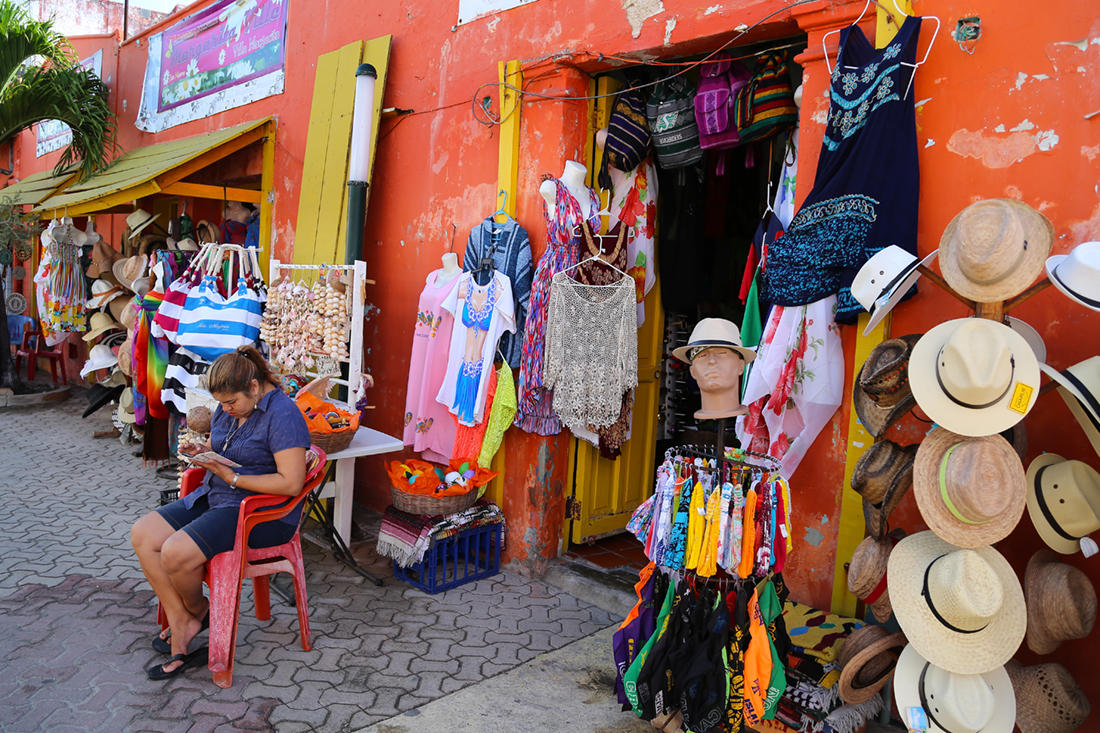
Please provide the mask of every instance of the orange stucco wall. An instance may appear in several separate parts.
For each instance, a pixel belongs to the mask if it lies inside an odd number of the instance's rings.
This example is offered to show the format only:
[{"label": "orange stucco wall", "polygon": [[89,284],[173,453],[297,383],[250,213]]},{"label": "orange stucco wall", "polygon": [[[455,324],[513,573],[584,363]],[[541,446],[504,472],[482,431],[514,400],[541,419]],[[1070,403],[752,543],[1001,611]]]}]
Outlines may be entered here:
[{"label": "orange stucco wall", "polygon": [[[284,260],[291,253],[316,56],[355,40],[390,33],[394,38],[385,103],[417,113],[382,121],[363,255],[378,285],[367,294],[373,305],[366,327],[367,366],[376,378],[372,427],[400,433],[413,317],[423,279],[451,246],[462,252],[469,229],[495,208],[498,132],[473,120],[469,100],[482,83],[495,81],[497,60],[521,59],[530,90],[583,96],[588,72],[609,68],[599,54],[676,55],[715,48],[741,23],[750,23],[787,4],[778,0],[648,1],[541,0],[455,28],[457,0],[364,4],[350,0],[291,0],[285,94],[149,136],[133,127],[147,51],[142,37],[122,45],[115,88],[123,148],[182,137],[269,115],[278,117],[273,252]],[[1100,118],[1084,119],[1100,107],[1100,16],[1089,2],[1052,0],[1040,8],[1022,0],[945,0],[917,3],[917,12],[937,12],[944,25],[915,82],[921,173],[919,248],[922,254],[936,248],[943,228],[960,209],[981,197],[1021,198],[1046,214],[1056,227],[1055,253],[1100,236],[1100,198],[1096,186]],[[850,392],[792,480],[796,547],[787,572],[794,597],[823,608],[830,605]],[[546,440],[512,430],[506,443],[508,472],[504,505],[510,527],[508,555],[537,570],[558,552],[564,494],[569,493],[567,440]],[[544,172],[559,173],[565,160],[581,156],[589,126],[585,103],[526,99],[522,107],[518,220],[529,230],[536,257],[546,245],[537,178]],[[851,21],[864,5],[856,0],[818,0],[776,17],[746,41],[807,32],[810,46],[799,58],[805,68],[798,192],[803,198],[811,187],[827,104],[827,80],[820,50],[822,33]],[[1015,312],[1044,333],[1053,366],[1064,368],[1100,350],[1100,316],[1071,303],[1050,288]],[[1028,419],[1029,458],[1047,449],[1100,465],[1058,397],[1043,396]],[[922,331],[942,320],[964,315],[961,305],[924,283],[919,296],[896,309],[894,334]],[[1094,641],[1064,647],[1057,655],[1100,701],[1100,679],[1085,660],[1097,647]],[[389,502],[379,459],[360,461],[359,499],[377,508]],[[1026,517],[1002,549],[1019,572],[1040,542]],[[969,56],[949,37],[958,17],[980,15],[984,34]],[[913,532],[923,528],[911,496],[902,503],[893,523]],[[918,441],[927,426],[912,420],[895,429],[903,443]],[[23,173],[39,168],[30,145],[20,147]],[[855,329],[843,328],[849,383]],[[1100,581],[1100,572],[1077,558],[1069,559]],[[927,24],[919,48],[927,48],[932,28]]]}]

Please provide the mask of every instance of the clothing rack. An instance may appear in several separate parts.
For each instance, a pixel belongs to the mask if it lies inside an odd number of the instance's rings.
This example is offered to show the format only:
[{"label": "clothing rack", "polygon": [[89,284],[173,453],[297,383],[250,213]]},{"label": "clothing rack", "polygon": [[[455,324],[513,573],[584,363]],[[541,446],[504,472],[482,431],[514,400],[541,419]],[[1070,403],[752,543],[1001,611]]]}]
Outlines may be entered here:
[{"label": "clothing rack", "polygon": [[[319,273],[325,270],[334,270],[348,272],[353,275],[351,284],[352,294],[350,336],[348,358],[338,360],[348,365],[347,377],[333,377],[330,381],[347,388],[347,409],[354,412],[359,410],[355,406],[362,397],[367,385],[362,371],[364,314],[365,310],[366,263],[359,259],[352,264],[334,265],[324,264],[292,264],[284,263],[272,257],[269,264],[270,280],[273,284],[283,271],[309,271]],[[320,376],[317,372],[305,371],[310,376]]]}]

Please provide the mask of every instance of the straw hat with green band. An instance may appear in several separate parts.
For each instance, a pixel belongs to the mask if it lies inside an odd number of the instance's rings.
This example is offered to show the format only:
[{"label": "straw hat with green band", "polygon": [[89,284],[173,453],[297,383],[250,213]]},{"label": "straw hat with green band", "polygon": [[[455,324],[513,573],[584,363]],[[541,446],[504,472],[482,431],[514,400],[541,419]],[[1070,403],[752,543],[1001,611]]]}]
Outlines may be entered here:
[{"label": "straw hat with green band", "polygon": [[1008,441],[998,435],[970,438],[956,434],[942,428],[935,428],[922,442],[917,451],[914,468],[914,494],[922,516],[930,529],[945,541],[957,546],[971,548],[994,544],[1012,532],[1023,514],[1027,492],[1024,468],[1017,453]]}]

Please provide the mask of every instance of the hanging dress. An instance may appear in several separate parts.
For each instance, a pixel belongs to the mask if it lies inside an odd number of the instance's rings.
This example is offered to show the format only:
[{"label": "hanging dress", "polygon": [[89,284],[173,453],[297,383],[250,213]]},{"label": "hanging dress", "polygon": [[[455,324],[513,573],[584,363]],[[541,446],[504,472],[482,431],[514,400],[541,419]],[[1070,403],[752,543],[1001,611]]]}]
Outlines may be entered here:
[{"label": "hanging dress", "polygon": [[[561,429],[561,424],[552,407],[552,393],[544,385],[544,353],[551,280],[558,272],[577,263],[580,235],[573,232],[584,219],[580,204],[561,180],[548,175],[542,179],[554,181],[556,188],[554,213],[546,212],[548,247],[538,261],[532,283],[527,320],[525,327],[519,377],[517,388],[517,410],[515,425],[525,431],[545,435],[557,434]],[[590,205],[588,223],[594,228],[598,227],[600,204],[595,192],[589,188]]]},{"label": "hanging dress", "polygon": [[445,407],[435,400],[446,373],[454,317],[441,306],[445,298],[457,285],[457,279],[441,280],[442,270],[437,270],[428,275],[424,288],[420,294],[414,328],[404,419],[403,443],[422,453],[425,459],[445,464],[450,461],[457,426]]},{"label": "hanging dress", "polygon": [[916,243],[919,182],[914,97],[912,83],[921,18],[908,15],[893,40],[884,48],[876,50],[858,26],[850,26],[841,32],[840,49],[830,85],[830,108],[813,187],[784,234],[770,248],[765,265],[766,281],[764,299],[779,306],[806,305],[837,293],[836,321],[851,324],[862,310],[848,289],[857,270],[870,256],[890,245],[897,245],[916,256]]}]

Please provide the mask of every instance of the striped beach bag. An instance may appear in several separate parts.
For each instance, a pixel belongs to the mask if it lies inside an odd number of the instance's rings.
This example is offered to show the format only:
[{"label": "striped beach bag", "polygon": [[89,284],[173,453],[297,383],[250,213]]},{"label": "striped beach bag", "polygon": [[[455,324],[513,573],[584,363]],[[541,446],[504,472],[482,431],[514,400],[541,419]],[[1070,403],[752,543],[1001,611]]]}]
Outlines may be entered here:
[{"label": "striped beach bag", "polygon": [[177,335],[180,320],[188,294],[202,281],[204,269],[208,264],[208,259],[213,256],[221,258],[216,245],[203,245],[202,249],[198,252],[184,271],[170,283],[164,295],[164,299],[153,318],[152,327],[152,335],[165,338],[173,344],[178,346]]},{"label": "striped beach bag", "polygon": [[798,109],[795,105],[787,58],[781,53],[766,53],[761,56],[752,80],[738,91],[734,105],[734,112],[741,143],[759,140],[794,126],[798,124]]},{"label": "striped beach bag", "polygon": [[[208,258],[201,281],[188,294],[178,321],[177,343],[203,359],[210,361],[243,345],[254,344],[258,342],[264,297],[259,268],[255,249],[240,250],[219,247],[219,255]],[[237,274],[235,284],[227,283],[227,296],[222,296],[217,286],[217,279],[221,265],[221,252],[228,252],[230,262],[229,272]]]}]

